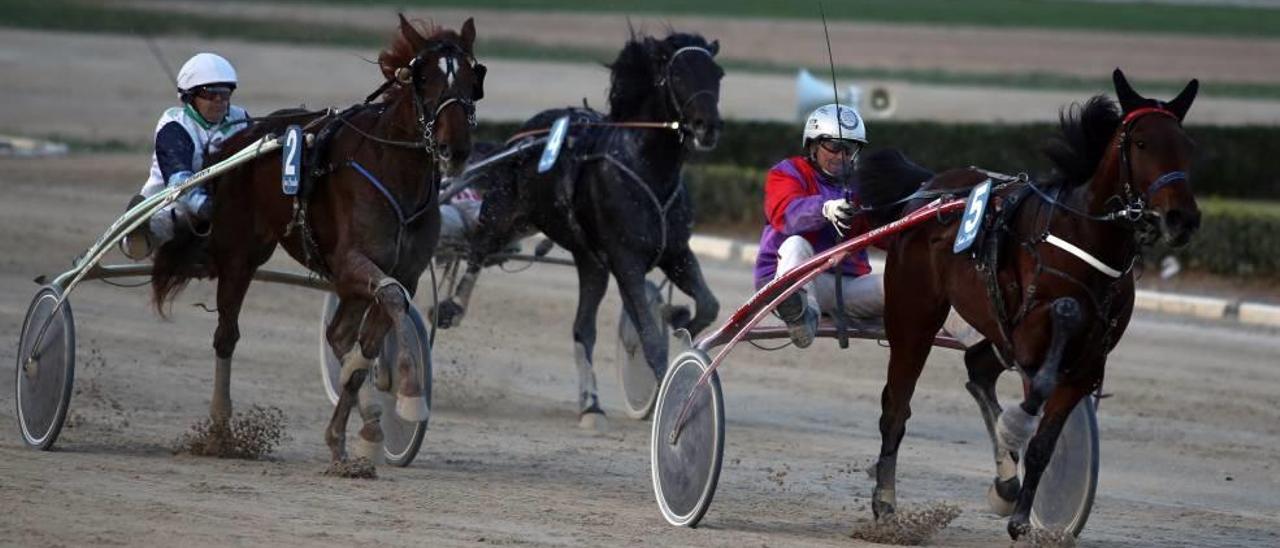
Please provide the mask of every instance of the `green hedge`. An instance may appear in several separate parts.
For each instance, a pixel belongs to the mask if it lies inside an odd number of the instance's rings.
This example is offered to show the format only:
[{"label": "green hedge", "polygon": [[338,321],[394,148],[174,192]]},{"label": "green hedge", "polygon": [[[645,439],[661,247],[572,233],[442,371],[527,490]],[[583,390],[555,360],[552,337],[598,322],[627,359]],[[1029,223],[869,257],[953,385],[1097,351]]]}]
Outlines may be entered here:
[{"label": "green hedge", "polygon": [[1209,199],[1198,201],[1203,215],[1201,228],[1186,247],[1171,251],[1159,245],[1147,256],[1152,261],[1171,253],[1178,257],[1187,268],[1220,274],[1254,276],[1274,276],[1280,273],[1280,204]]},{"label": "green hedge", "polygon": [[[874,147],[899,147],[920,164],[935,170],[975,165],[998,171],[1043,174],[1051,167],[1039,150],[1056,129],[1053,124],[945,124],[928,122],[876,121],[870,123],[869,136]],[[1255,126],[1239,127],[1190,126],[1188,132],[1197,144],[1197,157],[1193,166],[1192,179],[1197,195],[1280,201],[1280,170],[1272,162],[1275,153],[1280,150],[1280,128]],[[714,151],[694,155],[693,161],[702,164],[734,165],[764,170],[780,159],[798,152],[798,124],[729,121],[726,125],[720,143]],[[481,138],[501,140],[514,133],[517,124],[485,124],[480,129]]]},{"label": "green hedge", "polygon": [[[1144,255],[1152,263],[1169,254],[1177,256],[1187,268],[1219,274],[1254,276],[1272,276],[1280,274],[1280,203],[1256,202],[1216,199],[1200,199],[1199,204],[1203,213],[1201,229],[1186,247],[1172,251],[1158,244]],[[755,238],[763,222],[761,210],[765,170],[722,165],[693,165],[686,170],[685,178],[694,201],[699,229],[730,233],[740,238]]]}]

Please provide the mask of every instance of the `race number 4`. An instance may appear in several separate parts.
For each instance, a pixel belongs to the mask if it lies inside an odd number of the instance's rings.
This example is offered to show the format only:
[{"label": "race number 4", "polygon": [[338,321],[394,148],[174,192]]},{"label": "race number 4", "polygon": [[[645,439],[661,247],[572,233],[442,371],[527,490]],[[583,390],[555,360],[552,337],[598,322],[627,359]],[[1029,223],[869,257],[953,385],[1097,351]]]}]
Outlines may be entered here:
[{"label": "race number 4", "polygon": [[304,139],[301,128],[297,125],[289,125],[283,137],[284,143],[282,153],[282,192],[288,196],[296,196],[299,188],[301,169],[301,159]]},{"label": "race number 4", "polygon": [[550,130],[549,135],[538,165],[538,173],[544,173],[550,170],[555,164],[564,141],[569,125],[569,115],[564,115],[555,120]]},{"label": "race number 4", "polygon": [[971,191],[967,201],[965,212],[960,225],[953,248],[953,252],[958,254],[967,250],[978,237],[981,227],[986,205],[989,199],[992,180],[988,178]]}]

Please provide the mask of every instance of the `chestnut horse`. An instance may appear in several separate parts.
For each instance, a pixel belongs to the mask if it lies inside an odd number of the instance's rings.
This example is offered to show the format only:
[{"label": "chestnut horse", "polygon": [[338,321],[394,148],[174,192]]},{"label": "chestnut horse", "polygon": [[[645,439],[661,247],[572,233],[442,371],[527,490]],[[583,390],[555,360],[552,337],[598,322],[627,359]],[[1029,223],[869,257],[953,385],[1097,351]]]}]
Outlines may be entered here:
[{"label": "chestnut horse", "polygon": [[[281,192],[281,155],[266,154],[212,183],[215,202],[208,240],[188,234],[159,248],[154,263],[153,292],[158,310],[194,276],[216,277],[218,325],[213,340],[217,368],[210,412],[215,425],[225,425],[232,412],[229,392],[231,359],[239,336],[238,315],[254,273],[280,245],[298,262],[330,281],[341,302],[325,336],[336,356],[343,357],[343,390],[325,435],[335,463],[346,459],[345,432],[351,408],[357,402],[364,424],[355,447],[357,455],[376,460],[381,453],[381,412],[370,388],[389,391],[390,377],[375,373],[367,387],[364,382],[389,330],[404,335],[399,323],[434,252],[439,230],[438,193],[442,172],[459,172],[470,152],[475,100],[480,97],[483,69],[473,58],[475,27],[469,18],[458,33],[418,22],[411,24],[401,16],[394,42],[377,58],[385,82],[369,97],[383,100],[356,106],[334,115],[291,111],[274,114],[236,135],[210,163],[268,134],[278,135],[287,123],[305,123],[319,134],[306,169],[310,190],[299,201]],[[428,411],[415,367],[406,352],[397,358],[396,414],[409,421],[426,420]],[[400,340],[397,348],[409,348],[410,341]],[[377,368],[385,374],[390,363]]]},{"label": "chestnut horse", "polygon": [[[966,353],[971,391],[978,400],[996,446],[998,475],[993,489],[1012,513],[1007,530],[1014,539],[1029,530],[1029,515],[1039,482],[1065,421],[1077,403],[1102,385],[1107,357],[1126,329],[1134,302],[1134,267],[1144,246],[1161,237],[1170,245],[1183,246],[1199,227],[1200,215],[1187,175],[1194,146],[1181,125],[1199,86],[1194,79],[1168,104],[1136,94],[1118,68],[1112,76],[1120,105],[1101,95],[1061,115],[1062,135],[1045,151],[1057,168],[1051,179],[1038,183],[1024,177],[1008,178],[974,168],[949,170],[931,178],[895,154],[871,155],[859,170],[865,187],[877,187],[875,204],[889,205],[911,196],[904,206],[911,209],[940,194],[962,195],[989,177],[996,183],[975,246],[959,254],[952,251],[961,222],[953,215],[906,231],[889,243],[885,277],[887,334],[891,349],[887,382],[882,395],[881,444],[871,505],[877,518],[893,513],[896,505],[896,459],[910,413],[910,400],[936,334],[952,307],[987,339]],[[1020,370],[1026,382],[1024,401],[1002,412],[993,390],[1002,365]],[[1025,446],[1025,475],[1019,488],[1016,459]],[[1043,411],[1038,429],[1033,431],[1034,418]]]}]

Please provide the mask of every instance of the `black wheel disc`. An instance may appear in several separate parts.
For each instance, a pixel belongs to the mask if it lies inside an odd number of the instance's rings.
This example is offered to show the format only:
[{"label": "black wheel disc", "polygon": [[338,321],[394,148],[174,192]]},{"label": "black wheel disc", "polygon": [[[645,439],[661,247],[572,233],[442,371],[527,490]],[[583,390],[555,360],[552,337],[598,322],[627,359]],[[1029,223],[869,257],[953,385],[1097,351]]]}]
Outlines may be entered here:
[{"label": "black wheel disc", "polygon": [[1096,491],[1098,475],[1099,441],[1094,398],[1086,397],[1079,402],[1067,419],[1056,443],[1053,454],[1041,478],[1030,517],[1031,523],[1037,527],[1055,530],[1066,530],[1077,536],[1084,527],[1090,513]]},{"label": "black wheel disc", "polygon": [[62,291],[53,286],[44,286],[37,292],[28,309],[21,332],[16,362],[16,403],[19,425],[25,444],[36,449],[46,450],[52,447],[58,436],[65,420],[74,381],[75,341],[75,326],[69,301],[57,306]]},{"label": "black wheel disc", "polygon": [[723,398],[718,375],[713,373],[707,384],[692,393],[692,403],[682,428],[672,444],[672,432],[683,407],[698,379],[709,366],[709,361],[703,352],[691,348],[673,361],[659,391],[654,414],[651,442],[652,478],[657,501],[664,518],[672,525],[694,527],[706,513],[714,495],[722,463],[725,428]]},{"label": "black wheel disc", "polygon": [[[428,421],[416,422],[402,420],[395,413],[395,394],[379,392],[378,396],[382,403],[383,413],[381,423],[384,439],[384,456],[389,464],[402,467],[407,466],[414,460],[425,437]],[[401,328],[410,331],[408,339],[417,341],[416,345],[408,350],[421,375],[420,381],[429,409],[431,405],[432,382],[431,342],[423,320],[416,307],[409,305]],[[333,404],[337,403],[339,393],[342,363],[329,346],[325,334],[338,305],[339,298],[330,292],[326,297],[320,333],[321,371],[326,393]],[[398,351],[398,342],[394,333],[387,333],[377,367],[389,367],[392,378],[392,387],[396,385],[397,372],[393,361]]]}]

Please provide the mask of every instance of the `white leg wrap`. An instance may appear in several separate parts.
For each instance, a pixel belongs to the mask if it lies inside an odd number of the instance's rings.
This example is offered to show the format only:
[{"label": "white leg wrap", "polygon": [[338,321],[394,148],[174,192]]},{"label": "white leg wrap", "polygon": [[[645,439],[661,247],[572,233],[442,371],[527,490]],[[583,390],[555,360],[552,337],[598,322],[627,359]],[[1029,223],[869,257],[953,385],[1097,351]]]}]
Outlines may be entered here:
[{"label": "white leg wrap", "polygon": [[1014,405],[1004,409],[997,423],[996,428],[997,445],[1004,451],[1020,453],[1035,431],[1037,417],[1026,413],[1020,405]]},{"label": "white leg wrap", "polygon": [[399,417],[407,421],[414,422],[420,422],[428,420],[430,411],[423,396],[412,397],[404,396],[397,394],[396,407],[396,412]]},{"label": "white leg wrap", "polygon": [[340,379],[341,386],[345,386],[350,379],[352,374],[356,371],[369,369],[371,365],[371,361],[363,356],[359,344],[356,344],[342,359],[343,366],[341,370]]},{"label": "white leg wrap", "polygon": [[596,378],[593,370],[593,366],[589,359],[584,345],[575,341],[574,350],[575,362],[578,374],[579,386],[579,397],[580,411],[584,410],[592,405],[598,403],[598,395]]},{"label": "white leg wrap", "polygon": [[[376,465],[384,462],[384,457],[380,419],[382,415],[382,405],[372,382],[365,382],[357,392],[358,410],[364,422],[361,433],[355,437],[352,448],[354,456],[366,458]],[[363,430],[371,425],[378,429],[375,439],[366,439]]]},{"label": "white leg wrap", "polygon": [[1006,451],[1001,451],[1000,456],[996,459],[997,475],[1001,480],[1007,480],[1017,475],[1017,463],[1011,456],[1010,452]]}]

